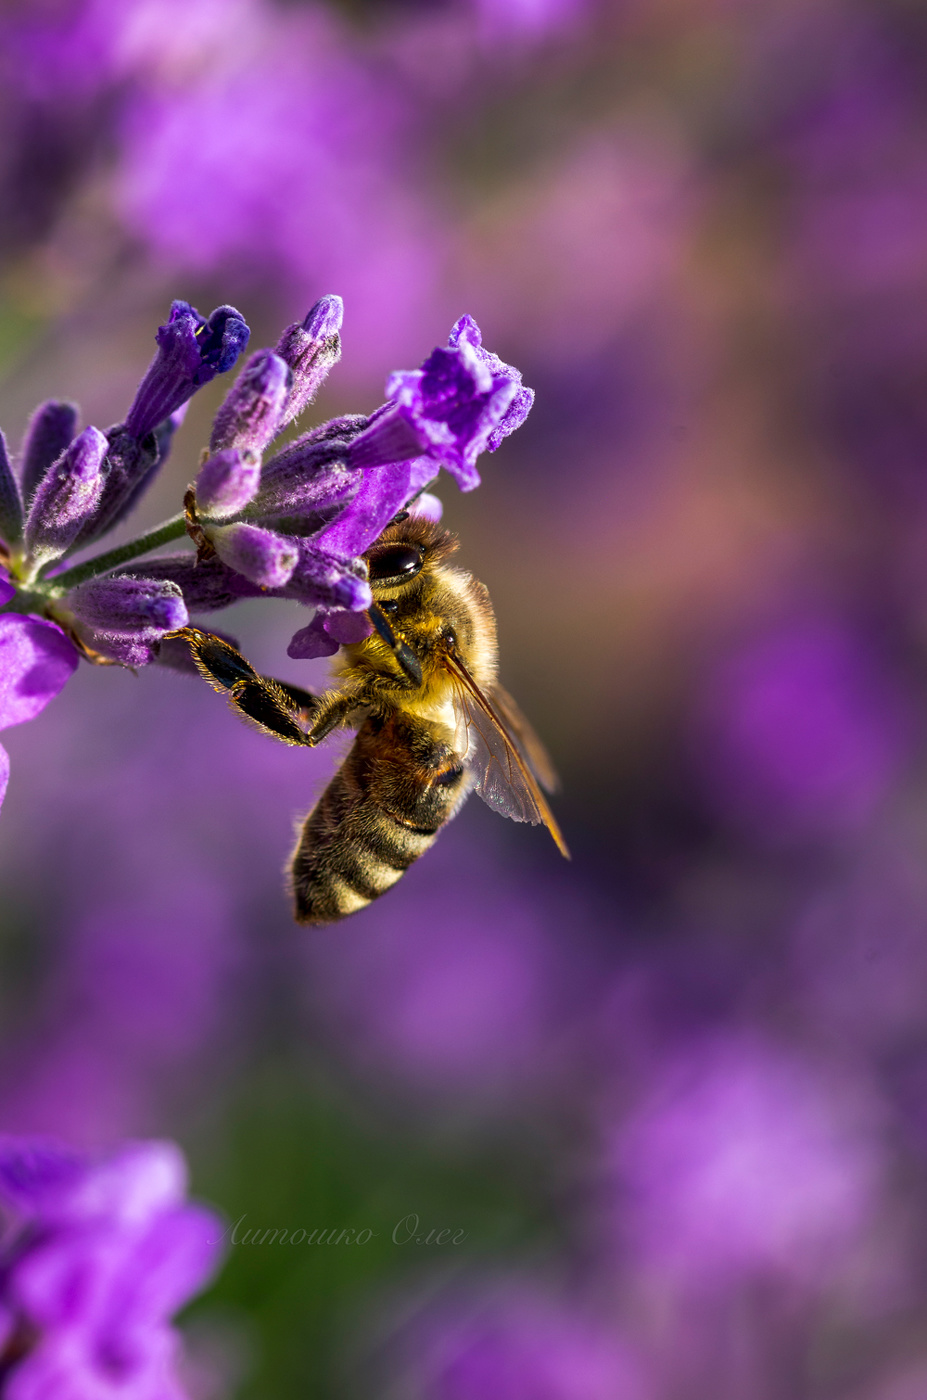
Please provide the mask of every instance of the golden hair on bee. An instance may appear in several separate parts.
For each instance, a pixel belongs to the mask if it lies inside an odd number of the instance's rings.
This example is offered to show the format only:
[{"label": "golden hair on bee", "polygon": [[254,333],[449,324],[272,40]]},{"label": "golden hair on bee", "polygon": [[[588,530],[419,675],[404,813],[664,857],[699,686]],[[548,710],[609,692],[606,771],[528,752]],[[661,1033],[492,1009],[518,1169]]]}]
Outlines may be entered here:
[{"label": "golden hair on bee", "polygon": [[459,546],[455,537],[437,523],[416,514],[402,514],[387,527],[365,554],[373,600],[367,613],[373,630],[366,639],[343,647],[336,660],[336,687],[319,697],[258,675],[230,644],[192,628],[181,629],[201,673],[248,722],[283,742],[314,746],[342,725],[358,730],[352,749],[303,823],[289,869],[296,921],[314,926],[334,922],[366,906],[395,883],[475,790],[494,809],[515,820],[546,824],[563,855],[569,855],[541,788],[553,791],[557,780],[544,748],[515,703],[497,681],[496,626],[488,591],[468,573],[447,563]]}]

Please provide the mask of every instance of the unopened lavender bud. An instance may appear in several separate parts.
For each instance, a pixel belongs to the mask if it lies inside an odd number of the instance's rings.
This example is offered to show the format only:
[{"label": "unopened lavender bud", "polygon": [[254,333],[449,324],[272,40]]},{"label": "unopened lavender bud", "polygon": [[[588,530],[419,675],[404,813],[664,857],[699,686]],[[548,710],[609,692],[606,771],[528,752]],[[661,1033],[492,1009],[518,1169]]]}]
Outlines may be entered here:
[{"label": "unopened lavender bud", "polygon": [[240,374],[215,418],[209,448],[214,453],[231,447],[259,454],[278,432],[281,425],[281,416],[291,383],[291,371],[283,359],[270,350],[260,350],[253,355]]},{"label": "unopened lavender bud", "polygon": [[18,483],[13,472],[4,435],[0,431],[0,535],[9,545],[18,542],[22,536],[23,522],[23,514],[22,501]]},{"label": "unopened lavender bud", "polygon": [[228,448],[208,458],[197,476],[195,485],[197,509],[202,516],[217,519],[228,519],[244,508],[255,497],[260,481],[261,470],[260,457],[253,453]]},{"label": "unopened lavender bud", "polygon": [[295,323],[285,330],[276,348],[276,352],[290,367],[293,373],[293,382],[280,424],[281,428],[294,419],[312,402],[330,370],[340,360],[341,350],[340,330],[343,316],[343,301],[337,295],[327,295],[319,300],[301,323]]},{"label": "unopened lavender bud", "polygon": [[283,587],[290,579],[298,559],[298,551],[293,541],[266,529],[243,523],[232,524],[207,529],[207,535],[221,561],[253,583],[265,588]]},{"label": "unopened lavender bud", "polygon": [[83,527],[94,517],[100,502],[106,478],[104,465],[109,445],[105,435],[93,426],[85,428],[46,473],[33,498],[25,526],[25,544],[34,564],[40,564],[59,557],[70,547]]},{"label": "unopened lavender bud", "polygon": [[156,336],[158,351],[140,385],[125,421],[126,430],[135,438],[142,439],[190,398],[196,390],[230,368],[247,345],[250,331],[239,312],[230,306],[218,307],[207,320],[185,301],[173,301],[169,321],[160,327]]},{"label": "unopened lavender bud", "polygon": [[0,566],[0,607],[8,601],[14,596],[16,589],[10,581],[9,575],[6,569]]},{"label": "unopened lavender bud", "polygon": [[76,404],[64,401],[47,401],[37,408],[29,421],[22,447],[21,485],[23,500],[28,503],[50,466],[57,460],[76,435],[78,412]]},{"label": "unopened lavender bud", "polygon": [[106,634],[137,635],[149,639],[185,626],[188,621],[188,612],[180,588],[171,581],[121,575],[96,578],[82,584],[66,595],[66,605],[81,621]]},{"label": "unopened lavender bud", "polygon": [[365,565],[361,561],[333,554],[309,540],[298,539],[299,560],[287,586],[287,595],[305,604],[328,609],[340,609],[351,612],[369,608],[372,598]]}]

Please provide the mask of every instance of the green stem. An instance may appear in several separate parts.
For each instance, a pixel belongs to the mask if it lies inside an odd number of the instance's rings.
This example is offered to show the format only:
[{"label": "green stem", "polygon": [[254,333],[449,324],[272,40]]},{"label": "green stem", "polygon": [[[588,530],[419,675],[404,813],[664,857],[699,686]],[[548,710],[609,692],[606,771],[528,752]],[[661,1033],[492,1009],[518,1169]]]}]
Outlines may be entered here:
[{"label": "green stem", "polygon": [[180,513],[146,534],[58,574],[44,582],[43,591],[53,596],[59,596],[85,581],[112,570],[142,555],[184,536],[186,532],[186,518],[184,513]]}]

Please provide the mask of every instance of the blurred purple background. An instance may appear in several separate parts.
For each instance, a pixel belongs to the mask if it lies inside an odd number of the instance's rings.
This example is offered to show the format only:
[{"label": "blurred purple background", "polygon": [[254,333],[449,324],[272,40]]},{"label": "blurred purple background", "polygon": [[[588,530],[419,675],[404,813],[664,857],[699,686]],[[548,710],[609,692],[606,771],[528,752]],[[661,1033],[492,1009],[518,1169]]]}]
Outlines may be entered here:
[{"label": "blurred purple background", "polygon": [[[35,0],[5,5],[0,22],[0,357],[3,428],[16,443],[33,403],[49,395],[79,400],[87,422],[116,422],[132,395],[171,297],[239,306],[263,346],[328,291],[345,298],[344,355],[318,403],[317,420],[378,405],[387,372],[416,365],[464,311],[538,394],[529,422],[484,464],[482,488],[466,497],[444,484],[445,520],[461,535],[461,561],[489,586],[499,619],[503,678],[545,738],[564,781],[556,807],[575,860],[561,863],[546,833],[502,822],[475,800],[385,900],[332,930],[292,927],[280,877],[293,829],[338,763],[339,742],[311,754],[281,748],[241,726],[205,686],[152,667],[139,674],[85,666],[35,723],[3,733],[14,767],[0,826],[0,1115],[5,1131],[54,1133],[77,1147],[108,1148],[128,1135],[176,1136],[190,1156],[196,1193],[258,1226],[371,1230],[364,1246],[230,1246],[225,1274],[190,1316],[190,1395],[455,1400],[921,1400],[927,1393],[927,153],[927,12],[910,0],[405,0]],[[296,605],[248,602],[217,619],[262,671],[318,687],[325,666],[286,659]],[[177,511],[224,384],[197,397],[141,525]],[[461,1242],[396,1243],[393,1229],[409,1215]]]}]

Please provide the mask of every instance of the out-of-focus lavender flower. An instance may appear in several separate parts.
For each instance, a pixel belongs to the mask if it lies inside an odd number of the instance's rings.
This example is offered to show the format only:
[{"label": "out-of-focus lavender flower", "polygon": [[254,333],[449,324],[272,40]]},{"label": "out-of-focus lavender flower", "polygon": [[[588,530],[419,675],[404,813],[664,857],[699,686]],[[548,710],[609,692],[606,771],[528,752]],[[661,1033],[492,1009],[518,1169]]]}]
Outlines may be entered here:
[{"label": "out-of-focus lavender flower", "polygon": [[414,1358],[409,1361],[402,1380],[403,1390],[424,1400],[542,1400],[645,1400],[652,1394],[642,1364],[616,1334],[613,1326],[588,1316],[577,1307],[511,1283],[506,1288],[489,1290],[483,1299],[462,1301],[453,1310],[448,1304],[414,1329]]},{"label": "out-of-focus lavender flower", "polygon": [[711,802],[756,832],[775,837],[840,834],[856,829],[870,817],[891,788],[913,734],[903,692],[862,636],[842,619],[824,618],[805,620],[756,637],[718,664],[704,688],[693,740],[694,759]]},{"label": "out-of-focus lavender flower", "polygon": [[[0,616],[0,729],[33,719],[64,686],[78,664],[78,652],[58,626],[41,618],[13,614]],[[9,760],[5,749],[0,745],[0,805],[3,800],[9,778]],[[10,586],[0,571],[0,605],[8,600]]]},{"label": "out-of-focus lavender flower", "polygon": [[183,1400],[178,1378],[179,1337],[170,1324],[171,1317],[204,1286],[217,1264],[222,1226],[212,1211],[186,1202],[186,1174],[182,1156],[174,1144],[154,1142],[128,1144],[103,1161],[94,1163],[42,1141],[7,1139],[0,1143],[0,1197],[12,1219],[3,1244],[0,1358],[5,1396],[12,1400],[34,1400],[53,1395],[83,1397],[126,1394],[144,1400]]},{"label": "out-of-focus lavender flower", "polygon": [[816,1066],[757,1037],[732,1035],[689,1047],[662,1071],[638,1111],[613,1135],[610,1150],[624,1246],[631,1244],[639,1261],[700,1288],[734,1276],[772,1272],[789,1280],[813,1283],[829,1270],[845,1264],[868,1229],[878,1198],[881,1156],[875,1133],[879,1125],[862,1084],[827,1076]]}]

